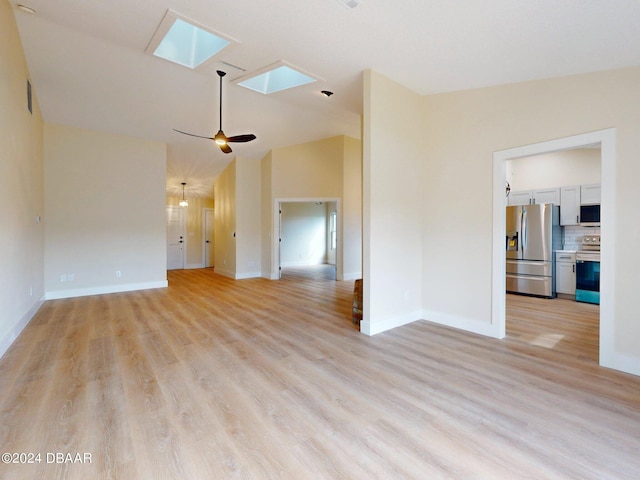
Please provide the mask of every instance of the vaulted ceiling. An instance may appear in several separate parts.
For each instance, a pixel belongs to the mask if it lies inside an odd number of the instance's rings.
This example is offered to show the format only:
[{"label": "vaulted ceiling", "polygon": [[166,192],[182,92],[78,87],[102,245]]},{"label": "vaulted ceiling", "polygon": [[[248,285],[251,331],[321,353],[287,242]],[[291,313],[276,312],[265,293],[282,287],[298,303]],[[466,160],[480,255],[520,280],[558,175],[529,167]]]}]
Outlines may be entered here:
[{"label": "vaulted ceiling", "polygon": [[[180,181],[188,182],[191,194],[210,192],[212,182],[234,156],[260,158],[271,149],[343,134],[359,138],[362,106],[362,71],[372,68],[422,95],[640,65],[640,2],[634,0],[395,0],[122,0],[11,0],[12,4],[22,3],[36,10],[36,14],[15,13],[35,90],[45,121],[165,142],[168,146],[168,188],[180,192]],[[194,71],[150,55],[144,51],[168,8],[240,41]],[[263,95],[233,84],[234,79],[282,59],[324,79],[292,90]],[[257,141],[233,145],[234,153],[225,156],[211,141],[180,135],[173,128],[208,136],[218,131],[218,70],[226,71],[223,102],[223,122],[226,135],[255,133]],[[327,99],[319,91],[331,90],[335,94]]]}]

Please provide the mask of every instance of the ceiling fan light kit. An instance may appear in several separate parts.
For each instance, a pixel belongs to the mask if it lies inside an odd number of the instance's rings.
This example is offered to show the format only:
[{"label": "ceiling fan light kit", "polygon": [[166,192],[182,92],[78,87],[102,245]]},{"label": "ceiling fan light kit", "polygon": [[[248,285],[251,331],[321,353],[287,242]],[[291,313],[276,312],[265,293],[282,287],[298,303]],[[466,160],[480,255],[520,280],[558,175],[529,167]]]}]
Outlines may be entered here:
[{"label": "ceiling fan light kit", "polygon": [[219,98],[219,129],[215,136],[211,137],[197,135],[174,129],[176,132],[191,136],[212,140],[220,147],[221,151],[228,154],[232,152],[231,147],[227,144],[232,143],[245,143],[256,139],[257,137],[253,134],[246,134],[227,137],[224,133],[222,127],[222,79],[227,73],[218,69],[217,73],[220,79]]}]

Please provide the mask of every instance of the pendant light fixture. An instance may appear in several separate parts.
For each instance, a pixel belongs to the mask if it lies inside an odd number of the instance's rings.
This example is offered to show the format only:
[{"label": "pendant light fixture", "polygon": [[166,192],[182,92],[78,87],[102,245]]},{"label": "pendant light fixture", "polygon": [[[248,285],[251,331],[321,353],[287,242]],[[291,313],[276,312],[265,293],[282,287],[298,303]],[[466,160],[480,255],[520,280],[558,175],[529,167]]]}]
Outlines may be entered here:
[{"label": "pendant light fixture", "polygon": [[182,207],[186,207],[188,206],[188,202],[185,198],[185,191],[184,191],[186,184],[185,182],[181,182],[183,191],[182,194],[182,199],[179,203],[179,206]]}]

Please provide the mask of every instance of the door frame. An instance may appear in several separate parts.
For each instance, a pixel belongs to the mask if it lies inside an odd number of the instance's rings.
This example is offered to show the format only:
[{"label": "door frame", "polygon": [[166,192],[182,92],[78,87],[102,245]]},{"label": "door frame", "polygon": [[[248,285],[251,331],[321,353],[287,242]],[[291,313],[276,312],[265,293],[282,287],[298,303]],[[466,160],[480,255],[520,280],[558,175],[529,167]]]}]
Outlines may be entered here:
[{"label": "door frame", "polygon": [[491,335],[497,338],[504,338],[506,334],[506,301],[505,268],[506,254],[504,246],[504,240],[506,233],[505,187],[506,175],[505,161],[550,152],[583,147],[599,144],[601,149],[601,186],[602,190],[601,209],[602,214],[601,233],[605,239],[601,248],[602,263],[600,288],[601,292],[600,314],[599,365],[619,369],[624,361],[615,352],[615,308],[614,295],[615,273],[615,218],[616,128],[602,130],[494,152],[493,157],[493,216],[492,306]]}]

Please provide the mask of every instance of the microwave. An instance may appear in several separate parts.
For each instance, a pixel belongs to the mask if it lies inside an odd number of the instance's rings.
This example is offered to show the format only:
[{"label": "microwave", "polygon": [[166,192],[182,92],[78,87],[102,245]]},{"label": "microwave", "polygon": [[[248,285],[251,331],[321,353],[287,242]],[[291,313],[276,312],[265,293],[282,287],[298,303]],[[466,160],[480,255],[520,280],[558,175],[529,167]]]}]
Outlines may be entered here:
[{"label": "microwave", "polygon": [[591,205],[580,205],[580,226],[600,226],[600,204],[595,204]]}]

